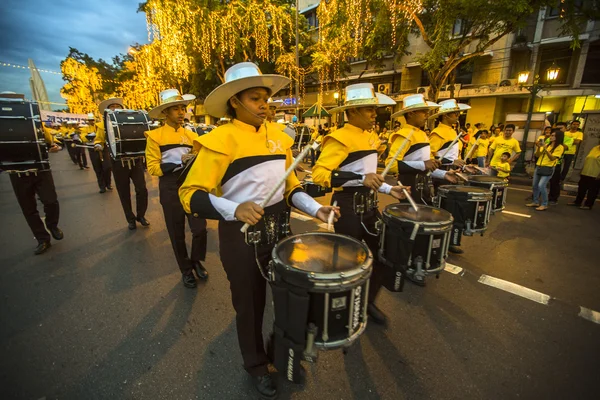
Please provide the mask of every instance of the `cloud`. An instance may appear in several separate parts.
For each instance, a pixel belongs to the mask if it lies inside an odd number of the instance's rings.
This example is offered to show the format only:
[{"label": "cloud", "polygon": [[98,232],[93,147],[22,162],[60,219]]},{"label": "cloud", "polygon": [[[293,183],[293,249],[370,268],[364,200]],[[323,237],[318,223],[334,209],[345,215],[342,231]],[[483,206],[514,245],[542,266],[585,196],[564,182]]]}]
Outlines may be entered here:
[{"label": "cloud", "polygon": [[[108,0],[83,2],[76,0],[2,0],[3,6],[0,15],[0,35],[3,39],[0,49],[0,61],[23,65],[27,65],[28,59],[32,59],[38,68],[60,72],[60,63],[69,52],[69,47],[73,47],[97,59],[101,58],[110,63],[115,55],[127,52],[129,46],[134,43],[147,43],[146,18],[144,13],[136,13],[140,0]],[[9,90],[26,94],[26,97],[31,98],[29,83],[30,74],[28,69],[21,69],[0,66],[0,91]],[[62,76],[41,72],[51,102],[64,103],[59,91],[63,84]]]}]

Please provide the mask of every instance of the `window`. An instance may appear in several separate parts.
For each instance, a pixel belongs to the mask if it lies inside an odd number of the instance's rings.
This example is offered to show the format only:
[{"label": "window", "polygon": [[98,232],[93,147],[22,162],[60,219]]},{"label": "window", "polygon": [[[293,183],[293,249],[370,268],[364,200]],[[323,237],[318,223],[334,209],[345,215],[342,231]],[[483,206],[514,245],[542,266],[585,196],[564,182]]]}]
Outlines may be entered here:
[{"label": "window", "polygon": [[546,71],[555,63],[560,69],[560,71],[557,80],[552,83],[555,84],[566,84],[568,79],[571,60],[573,55],[571,50],[568,45],[557,47],[551,47],[543,48],[541,54],[538,74],[539,74],[540,83],[547,83]]},{"label": "window", "polygon": [[585,65],[581,83],[584,84],[600,84],[600,43],[596,42],[597,43],[591,43],[589,47]]},{"label": "window", "polygon": [[430,82],[429,77],[426,71],[422,69],[421,72],[421,82],[420,86],[424,86],[423,87],[431,85],[430,84]]},{"label": "window", "polygon": [[313,11],[309,11],[311,12],[306,13],[305,17],[307,20],[308,24],[310,28],[318,28],[319,25],[317,16],[316,9]]},{"label": "window", "polygon": [[456,68],[455,72],[456,74],[455,83],[465,85],[471,84],[473,75],[473,63],[468,61],[462,63]]},{"label": "window", "polygon": [[454,37],[458,37],[463,36],[467,33],[468,21],[467,21],[463,19],[457,19],[454,24],[452,30],[451,36]]},{"label": "window", "polygon": [[[557,6],[558,7],[549,7],[548,10],[547,14],[547,18],[552,18],[559,17],[561,14],[563,7],[560,5],[564,3],[561,0]],[[576,13],[581,13],[581,12],[583,5],[584,0],[572,0],[573,2],[573,6],[575,10]]]}]

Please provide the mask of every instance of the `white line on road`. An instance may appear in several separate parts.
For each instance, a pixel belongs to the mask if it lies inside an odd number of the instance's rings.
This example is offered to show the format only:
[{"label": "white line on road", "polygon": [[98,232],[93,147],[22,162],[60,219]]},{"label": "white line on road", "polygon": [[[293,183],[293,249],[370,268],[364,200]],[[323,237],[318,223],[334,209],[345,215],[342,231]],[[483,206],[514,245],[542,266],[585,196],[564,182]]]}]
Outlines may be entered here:
[{"label": "white line on road", "polygon": [[542,304],[548,305],[549,301],[551,298],[550,296],[525,287],[514,283],[497,278],[486,275],[483,275],[479,278],[479,282],[508,292],[528,299]]},{"label": "white line on road", "polygon": [[463,268],[460,267],[449,263],[446,263],[444,270],[453,274],[458,274],[463,271]]},{"label": "white line on road", "polygon": [[577,315],[585,319],[600,325],[600,312],[595,311],[584,307],[580,306],[580,313]]},{"label": "white line on road", "polygon": [[502,213],[509,214],[509,215],[513,215],[527,218],[531,218],[531,215],[530,215],[519,213],[503,210]]},{"label": "white line on road", "polygon": [[312,217],[298,213],[294,212],[291,212],[291,217],[302,221],[308,221],[313,219]]}]

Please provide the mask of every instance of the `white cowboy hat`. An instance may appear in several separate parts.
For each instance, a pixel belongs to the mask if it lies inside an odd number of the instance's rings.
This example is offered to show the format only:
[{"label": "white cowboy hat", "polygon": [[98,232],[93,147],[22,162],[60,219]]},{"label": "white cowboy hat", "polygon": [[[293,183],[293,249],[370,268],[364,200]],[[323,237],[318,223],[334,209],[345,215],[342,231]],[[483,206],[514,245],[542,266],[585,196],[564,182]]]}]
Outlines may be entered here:
[{"label": "white cowboy hat", "polygon": [[274,94],[290,83],[290,79],[281,75],[271,74],[263,74],[255,64],[250,62],[244,62],[231,66],[225,73],[225,82],[212,91],[206,98],[204,102],[204,106],[207,113],[216,117],[223,117],[227,112],[227,103],[230,98],[243,91],[250,88],[263,87],[270,90],[270,95]]},{"label": "white cowboy hat", "polygon": [[417,94],[406,96],[403,100],[403,108],[399,111],[391,115],[391,119],[405,114],[412,111],[423,110],[432,110],[440,107],[438,104],[434,102],[426,101],[423,94]]},{"label": "white cowboy hat", "polygon": [[381,93],[375,92],[373,85],[370,83],[359,83],[357,84],[348,85],[345,89],[345,100],[344,105],[329,110],[328,112],[332,114],[344,111],[349,108],[370,107],[379,107],[394,106],[397,104],[395,100]]},{"label": "white cowboy hat", "polygon": [[471,108],[468,104],[458,103],[456,99],[445,100],[440,102],[439,105],[440,107],[435,114],[431,115],[430,118],[435,118],[441,115],[454,112],[460,112],[468,110]]},{"label": "white cowboy hat", "polygon": [[181,95],[177,89],[167,89],[160,92],[160,105],[150,110],[148,114],[152,118],[159,119],[166,118],[162,111],[170,107],[182,104],[187,105],[197,97],[191,94],[187,94]]},{"label": "white cowboy hat", "polygon": [[99,112],[103,114],[105,109],[108,109],[110,105],[117,104],[119,104],[122,108],[123,106],[123,99],[121,98],[110,98],[101,102],[98,107],[99,111]]},{"label": "white cowboy hat", "polygon": [[93,113],[88,113],[87,116],[87,120],[95,120],[95,117]]}]

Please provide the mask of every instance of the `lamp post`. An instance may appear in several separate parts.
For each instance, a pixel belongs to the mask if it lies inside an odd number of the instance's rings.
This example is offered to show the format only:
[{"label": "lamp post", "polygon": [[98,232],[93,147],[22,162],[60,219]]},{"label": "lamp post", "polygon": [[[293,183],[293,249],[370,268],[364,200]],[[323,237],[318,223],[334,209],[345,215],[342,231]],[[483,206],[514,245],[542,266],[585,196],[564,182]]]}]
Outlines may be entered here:
[{"label": "lamp post", "polygon": [[560,68],[553,63],[551,67],[546,70],[546,84],[539,83],[539,75],[535,75],[531,86],[526,85],[529,79],[530,71],[523,71],[518,74],[518,82],[520,86],[526,88],[531,94],[529,100],[526,123],[524,127],[524,131],[522,145],[522,150],[513,171],[516,174],[523,174],[526,172],[525,167],[525,160],[527,149],[527,141],[535,100],[538,93],[543,89],[548,87],[557,80],[560,70]]},{"label": "lamp post", "polygon": [[[340,105],[341,100],[340,97],[340,93],[338,92],[334,92],[333,96],[336,101],[337,106],[339,107]],[[339,114],[340,114],[339,112],[336,116],[336,125],[339,125]]]}]

